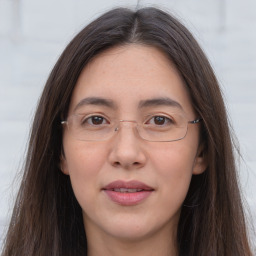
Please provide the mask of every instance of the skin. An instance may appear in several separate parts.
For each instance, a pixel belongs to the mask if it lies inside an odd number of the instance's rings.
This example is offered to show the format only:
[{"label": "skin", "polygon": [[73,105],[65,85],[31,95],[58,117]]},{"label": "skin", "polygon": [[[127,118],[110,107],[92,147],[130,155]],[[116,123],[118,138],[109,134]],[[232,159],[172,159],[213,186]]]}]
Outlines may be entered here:
[{"label": "skin", "polygon": [[[188,190],[192,175],[201,174],[205,169],[207,164],[201,153],[203,149],[199,142],[200,124],[189,125],[187,134],[183,140],[168,142],[151,142],[142,140],[127,123],[115,135],[106,141],[80,141],[73,137],[68,129],[64,129],[63,141],[64,155],[61,160],[61,168],[64,174],[69,175],[75,195],[82,208],[88,246],[88,255],[129,255],[133,253],[137,255],[177,255],[176,234],[180,211]],[[179,74],[172,64],[162,52],[152,47],[133,44],[124,46],[112,48],[95,57],[84,69],[81,73],[72,96],[68,115],[73,114],[78,102],[87,97],[100,97],[112,100],[116,106],[113,110],[102,106],[87,106],[97,112],[105,112],[120,119],[131,120],[140,120],[141,116],[149,111],[162,111],[162,106],[139,109],[138,105],[140,101],[160,97],[168,97],[178,102],[189,120],[195,120],[197,116],[193,109],[189,95]],[[140,203],[132,206],[122,206],[110,200],[102,190],[104,186],[116,180],[139,180],[155,189],[150,196]]]}]

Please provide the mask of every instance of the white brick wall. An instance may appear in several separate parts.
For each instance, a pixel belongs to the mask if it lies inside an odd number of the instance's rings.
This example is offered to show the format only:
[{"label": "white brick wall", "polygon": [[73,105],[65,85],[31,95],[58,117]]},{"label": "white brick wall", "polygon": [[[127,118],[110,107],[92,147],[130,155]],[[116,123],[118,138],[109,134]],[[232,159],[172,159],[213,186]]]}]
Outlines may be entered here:
[{"label": "white brick wall", "polygon": [[[13,179],[22,163],[26,141],[30,123],[36,103],[50,70],[61,52],[72,37],[88,22],[113,6],[136,6],[137,0],[97,0],[93,1],[77,0],[0,0],[0,178],[0,235],[2,232],[6,221],[10,215],[10,210],[17,186],[12,186]],[[244,193],[250,207],[252,215],[256,220],[256,137],[255,133],[256,121],[256,0],[158,0],[146,1],[140,0],[140,6],[157,5],[174,13],[191,29],[205,50],[213,65],[224,91],[229,111],[241,148],[245,161],[241,165],[241,180]]]}]

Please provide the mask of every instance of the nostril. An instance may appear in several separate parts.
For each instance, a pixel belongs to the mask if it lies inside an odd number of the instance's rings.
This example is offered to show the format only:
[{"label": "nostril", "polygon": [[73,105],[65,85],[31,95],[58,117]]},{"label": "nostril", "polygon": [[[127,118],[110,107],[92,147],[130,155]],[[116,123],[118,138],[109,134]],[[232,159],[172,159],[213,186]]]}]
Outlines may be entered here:
[{"label": "nostril", "polygon": [[[120,167],[123,165],[119,162],[117,161],[113,163],[113,166],[116,167]],[[130,166],[140,166],[141,164],[139,162],[135,162]]]},{"label": "nostril", "polygon": [[116,167],[117,167],[121,166],[120,162],[117,161],[112,164]]}]

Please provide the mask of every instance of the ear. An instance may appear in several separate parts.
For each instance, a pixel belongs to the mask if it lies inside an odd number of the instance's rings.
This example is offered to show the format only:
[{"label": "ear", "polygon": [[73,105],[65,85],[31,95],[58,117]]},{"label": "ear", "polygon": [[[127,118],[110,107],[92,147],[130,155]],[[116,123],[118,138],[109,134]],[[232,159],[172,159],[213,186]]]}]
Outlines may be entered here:
[{"label": "ear", "polygon": [[201,143],[201,144],[198,148],[197,154],[195,158],[193,169],[193,174],[196,175],[202,174],[206,169],[208,167],[208,163],[207,154],[205,152],[205,147],[203,143]]},{"label": "ear", "polygon": [[59,163],[60,170],[64,173],[62,174],[69,175],[68,167],[67,165],[67,161],[65,157],[64,153],[62,153],[60,159],[60,165]]}]

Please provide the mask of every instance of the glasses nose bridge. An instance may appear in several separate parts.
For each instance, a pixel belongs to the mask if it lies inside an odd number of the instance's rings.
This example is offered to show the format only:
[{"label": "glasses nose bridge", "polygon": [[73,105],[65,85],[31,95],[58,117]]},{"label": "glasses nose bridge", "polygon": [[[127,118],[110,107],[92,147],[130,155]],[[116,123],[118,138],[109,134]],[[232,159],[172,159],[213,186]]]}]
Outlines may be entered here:
[{"label": "glasses nose bridge", "polygon": [[127,123],[132,125],[132,129],[133,128],[135,127],[137,130],[138,133],[138,127],[137,129],[138,124],[136,120],[117,120],[117,123],[116,123],[114,131],[116,132],[120,130],[121,126],[121,124],[127,124]]}]

